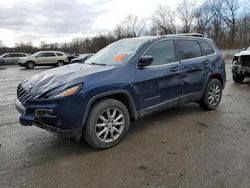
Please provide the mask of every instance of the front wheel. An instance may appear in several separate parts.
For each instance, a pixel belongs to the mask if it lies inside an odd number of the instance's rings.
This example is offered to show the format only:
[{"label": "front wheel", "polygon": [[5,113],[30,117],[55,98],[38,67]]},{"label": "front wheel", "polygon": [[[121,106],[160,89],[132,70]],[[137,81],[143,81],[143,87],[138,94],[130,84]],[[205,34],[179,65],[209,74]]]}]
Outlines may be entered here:
[{"label": "front wheel", "polygon": [[110,99],[105,99],[96,103],[92,108],[89,115],[87,122],[86,128],[83,135],[85,139],[89,144],[95,148],[100,149],[105,149],[113,146],[119,143],[123,138],[127,132],[129,127],[130,122],[130,118],[129,113],[125,105],[118,100]]},{"label": "front wheel", "polygon": [[201,100],[199,103],[200,107],[204,109],[205,110],[212,110],[216,109],[219,104],[221,100],[222,94],[222,86],[219,80],[217,79],[211,79],[208,83],[208,84]]},{"label": "front wheel", "polygon": [[242,83],[245,77],[243,76],[245,75],[238,75],[237,73],[233,73],[233,78],[234,82],[238,83]]},{"label": "front wheel", "polygon": [[30,61],[26,63],[26,68],[31,69],[33,69],[35,66],[34,62]]}]

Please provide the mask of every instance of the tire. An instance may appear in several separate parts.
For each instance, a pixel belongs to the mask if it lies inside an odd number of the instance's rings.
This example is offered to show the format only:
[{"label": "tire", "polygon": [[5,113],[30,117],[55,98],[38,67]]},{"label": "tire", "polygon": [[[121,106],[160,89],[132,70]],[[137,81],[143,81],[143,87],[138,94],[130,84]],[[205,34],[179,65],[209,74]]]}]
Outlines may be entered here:
[{"label": "tire", "polygon": [[219,104],[221,100],[222,96],[222,85],[218,79],[211,79],[208,83],[205,91],[202,98],[199,103],[200,107],[205,110],[215,110]]},{"label": "tire", "polygon": [[64,61],[58,61],[56,65],[58,67],[64,66]]},{"label": "tire", "polygon": [[35,63],[31,61],[28,61],[26,64],[26,68],[31,69],[33,69],[35,67]]},{"label": "tire", "polygon": [[117,100],[111,99],[103,99],[95,104],[92,108],[88,117],[88,118],[85,130],[83,134],[85,141],[93,147],[97,149],[105,149],[114,146],[119,143],[123,139],[129,128],[130,120],[129,112],[124,104]]},{"label": "tire", "polygon": [[234,82],[238,83],[242,83],[245,77],[244,75],[238,75],[237,73],[233,73],[233,78]]}]

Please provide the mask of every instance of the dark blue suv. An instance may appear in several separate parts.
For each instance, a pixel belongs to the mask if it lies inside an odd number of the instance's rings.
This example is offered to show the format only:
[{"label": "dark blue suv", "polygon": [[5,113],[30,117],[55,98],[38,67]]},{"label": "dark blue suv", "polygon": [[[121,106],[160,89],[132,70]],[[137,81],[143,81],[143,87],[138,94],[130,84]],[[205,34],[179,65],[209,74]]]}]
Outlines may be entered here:
[{"label": "dark blue suv", "polygon": [[154,112],[178,106],[186,103],[195,102],[199,104],[204,110],[213,110],[219,105],[225,83],[225,66],[224,61],[218,49],[212,40],[197,34],[181,34],[164,36],[133,38],[120,40],[106,47],[85,62],[85,64],[74,64],[46,71],[31,77],[25,80],[18,86],[17,91],[16,107],[21,114],[20,123],[25,126],[34,125],[66,137],[73,137],[79,140],[83,138],[91,145],[96,148],[107,148],[115,145],[120,142],[128,130],[130,122]]}]

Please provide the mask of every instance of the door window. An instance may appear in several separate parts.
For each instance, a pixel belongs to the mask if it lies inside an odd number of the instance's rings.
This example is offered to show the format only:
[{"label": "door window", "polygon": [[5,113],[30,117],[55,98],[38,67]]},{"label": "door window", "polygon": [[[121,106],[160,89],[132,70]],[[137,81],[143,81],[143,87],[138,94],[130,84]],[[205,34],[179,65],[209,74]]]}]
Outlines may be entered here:
[{"label": "door window", "polygon": [[177,61],[176,60],[175,49],[174,43],[173,41],[169,41],[165,40],[167,41],[161,41],[157,43],[153,46],[146,52],[145,56],[151,56],[154,58],[153,63],[149,66],[162,65]]},{"label": "door window", "polygon": [[56,55],[52,52],[46,52],[45,55],[47,57],[54,57]]},{"label": "door window", "polygon": [[46,57],[46,53],[39,53],[35,56],[40,57]]},{"label": "door window", "polygon": [[198,57],[202,56],[201,48],[200,47],[197,41],[191,40],[177,40],[176,42],[176,46],[179,59],[180,60],[189,59]]}]

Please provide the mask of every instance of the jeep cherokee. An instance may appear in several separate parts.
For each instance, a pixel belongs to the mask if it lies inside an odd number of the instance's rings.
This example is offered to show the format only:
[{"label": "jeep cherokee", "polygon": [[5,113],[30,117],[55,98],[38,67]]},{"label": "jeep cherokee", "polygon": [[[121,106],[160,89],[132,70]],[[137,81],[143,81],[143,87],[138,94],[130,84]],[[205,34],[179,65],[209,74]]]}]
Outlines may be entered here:
[{"label": "jeep cherokee", "polygon": [[200,107],[206,110],[213,110],[219,105],[222,95],[222,91],[225,85],[225,64],[220,52],[212,40],[197,34],[182,34],[177,35],[173,35],[124,39],[115,42],[101,50],[89,59],[83,64],[78,63],[69,65],[40,73],[25,80],[18,86],[17,91],[16,107],[21,114],[20,123],[25,126],[35,125],[52,132],[68,137],[73,137],[79,140],[83,138],[91,145],[96,148],[100,149],[112,147],[120,142],[128,131],[130,122],[154,112],[170,108],[187,103],[194,102],[198,103]]}]

